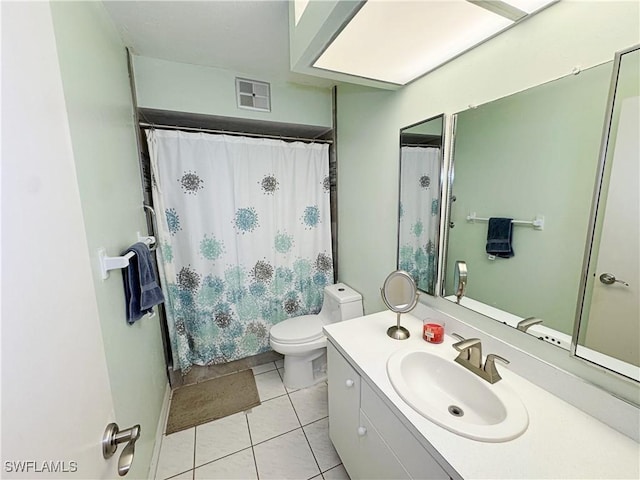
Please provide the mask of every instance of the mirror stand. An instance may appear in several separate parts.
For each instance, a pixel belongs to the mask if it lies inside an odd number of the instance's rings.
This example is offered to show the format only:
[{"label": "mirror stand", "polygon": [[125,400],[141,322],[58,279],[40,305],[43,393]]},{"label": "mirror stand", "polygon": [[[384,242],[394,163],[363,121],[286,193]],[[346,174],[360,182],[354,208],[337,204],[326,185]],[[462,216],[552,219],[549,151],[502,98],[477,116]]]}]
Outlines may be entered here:
[{"label": "mirror stand", "polygon": [[388,336],[397,340],[403,340],[409,338],[410,334],[408,330],[400,325],[400,319],[401,313],[397,312],[397,325],[391,326],[387,331]]}]

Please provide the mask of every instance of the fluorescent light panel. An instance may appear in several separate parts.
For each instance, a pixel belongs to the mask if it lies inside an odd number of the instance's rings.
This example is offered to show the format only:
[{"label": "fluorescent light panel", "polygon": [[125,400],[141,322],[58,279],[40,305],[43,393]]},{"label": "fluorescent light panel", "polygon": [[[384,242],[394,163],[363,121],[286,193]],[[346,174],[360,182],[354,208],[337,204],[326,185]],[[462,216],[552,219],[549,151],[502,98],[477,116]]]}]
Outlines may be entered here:
[{"label": "fluorescent light panel", "polygon": [[[327,48],[313,65],[315,67],[381,81],[403,85],[478,44],[512,24],[511,20],[464,0],[380,1],[368,0],[356,15]],[[550,0],[508,0],[509,4],[528,13],[539,9],[548,4]]]}]

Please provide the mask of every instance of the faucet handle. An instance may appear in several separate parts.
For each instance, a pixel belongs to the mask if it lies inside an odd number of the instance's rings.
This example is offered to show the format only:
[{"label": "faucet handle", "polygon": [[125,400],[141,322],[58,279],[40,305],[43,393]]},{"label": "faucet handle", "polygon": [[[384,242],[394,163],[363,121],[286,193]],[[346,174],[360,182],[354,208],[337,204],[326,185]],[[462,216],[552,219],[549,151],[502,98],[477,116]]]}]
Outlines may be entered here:
[{"label": "faucet handle", "polygon": [[457,351],[462,352],[469,349],[473,347],[477,347],[481,348],[481,340],[477,338],[469,338],[467,339],[462,339],[461,341],[457,342],[452,345]]},{"label": "faucet handle", "polygon": [[485,364],[483,369],[487,374],[489,378],[489,382],[493,384],[501,379],[501,377],[498,372],[495,366],[495,360],[499,360],[505,364],[511,363],[506,359],[496,354],[488,354],[486,357]]},{"label": "faucet handle", "polygon": [[516,329],[525,332],[531,326],[543,323],[543,320],[536,317],[529,317],[525,319],[518,322]]},{"label": "faucet handle", "polygon": [[451,333],[451,337],[452,336],[459,340],[460,341],[453,344],[453,346],[457,351],[461,352],[459,356],[460,357],[464,356],[464,359],[468,361],[470,357],[470,353],[469,351],[463,352],[457,347],[458,343],[463,341],[466,339],[460,335],[456,333]]},{"label": "faucet handle", "polygon": [[478,368],[482,368],[482,351],[481,340],[477,338],[469,338],[453,344],[453,348],[460,352],[457,358],[458,359],[469,362],[474,366]]},{"label": "faucet handle", "polygon": [[456,333],[451,333],[451,337],[452,336],[456,338],[461,341],[465,340],[465,338],[460,335]]}]

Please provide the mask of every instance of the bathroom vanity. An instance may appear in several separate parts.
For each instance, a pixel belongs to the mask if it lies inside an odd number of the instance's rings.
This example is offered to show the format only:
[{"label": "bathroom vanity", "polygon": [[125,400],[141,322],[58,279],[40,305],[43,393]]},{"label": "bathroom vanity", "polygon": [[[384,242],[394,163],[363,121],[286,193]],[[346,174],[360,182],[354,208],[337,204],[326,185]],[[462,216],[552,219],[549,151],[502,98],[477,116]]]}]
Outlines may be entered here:
[{"label": "bathroom vanity", "polygon": [[640,444],[514,373],[507,366],[497,365],[504,384],[519,397],[527,410],[529,427],[517,438],[502,442],[490,442],[471,439],[442,427],[424,417],[405,402],[394,389],[387,372],[387,362],[390,356],[403,348],[428,351],[453,362],[458,353],[451,345],[459,340],[449,336],[452,332],[448,327],[443,344],[430,344],[421,339],[422,320],[410,314],[402,316],[402,323],[410,332],[410,338],[401,341],[390,338],[385,332],[397,319],[390,310],[330,325],[324,328],[328,340],[329,426],[331,439],[351,478],[383,479],[420,478],[436,479],[487,478],[563,478],[640,478]]}]

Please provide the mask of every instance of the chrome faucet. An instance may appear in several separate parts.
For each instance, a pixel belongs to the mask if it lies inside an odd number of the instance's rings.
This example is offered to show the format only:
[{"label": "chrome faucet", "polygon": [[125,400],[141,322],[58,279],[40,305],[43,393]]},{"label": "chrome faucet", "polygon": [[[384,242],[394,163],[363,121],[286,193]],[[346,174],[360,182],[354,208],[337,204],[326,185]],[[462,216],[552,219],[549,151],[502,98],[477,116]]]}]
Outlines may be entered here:
[{"label": "chrome faucet", "polygon": [[529,317],[517,323],[517,329],[526,333],[527,329],[534,325],[543,323],[543,320],[536,317]]},{"label": "chrome faucet", "polygon": [[465,339],[456,334],[452,335],[461,340],[452,346],[460,353],[455,359],[456,362],[482,378],[492,384],[497,382],[502,379],[495,366],[495,360],[503,361],[506,365],[511,362],[498,355],[494,354],[487,355],[484,366],[482,366],[482,353],[481,340],[477,338],[473,338]]},{"label": "chrome faucet", "polygon": [[460,353],[455,360],[462,365],[470,365],[481,370],[482,366],[482,348],[480,339],[476,338],[472,338],[468,339],[463,339],[452,346]]}]

